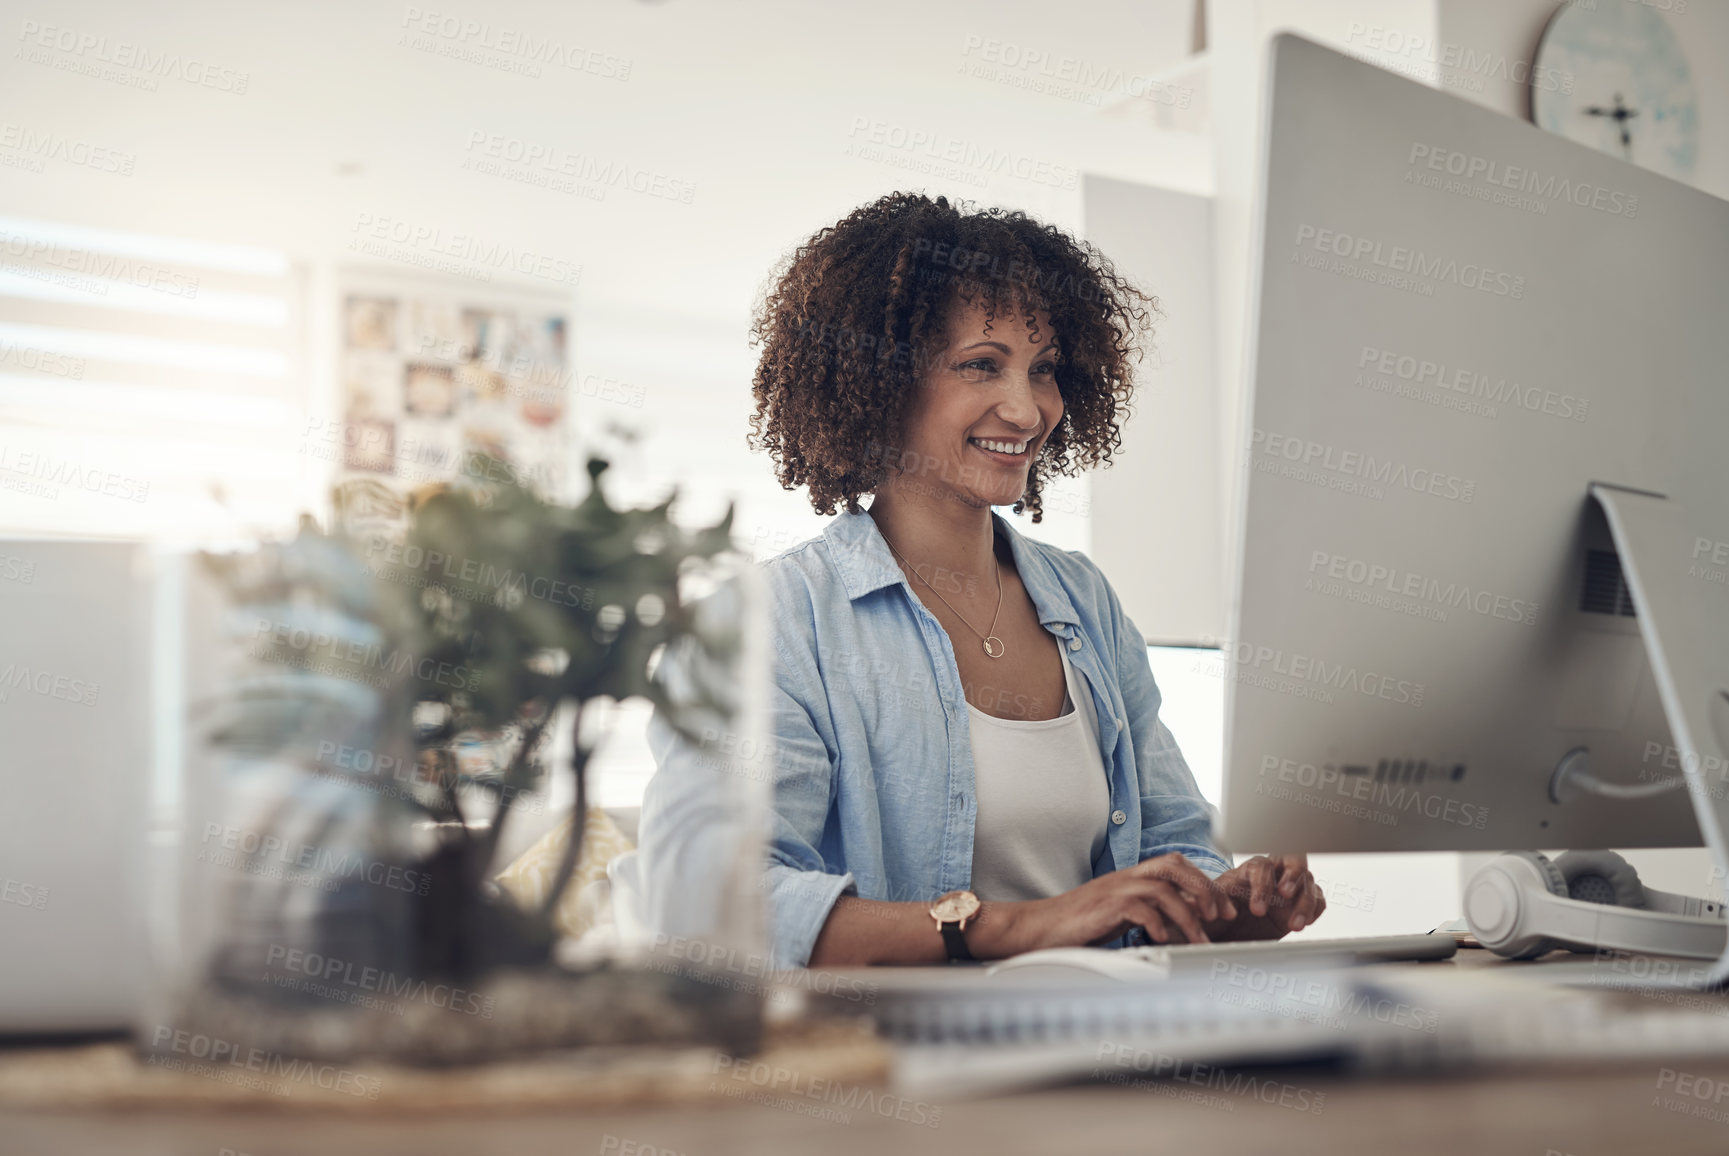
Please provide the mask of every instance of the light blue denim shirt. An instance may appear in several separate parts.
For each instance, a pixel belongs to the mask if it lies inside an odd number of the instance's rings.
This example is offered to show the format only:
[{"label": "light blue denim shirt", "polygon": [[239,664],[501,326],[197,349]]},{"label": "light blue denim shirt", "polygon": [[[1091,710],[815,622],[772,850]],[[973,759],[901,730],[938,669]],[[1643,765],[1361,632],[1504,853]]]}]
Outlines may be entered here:
[{"label": "light blue denim shirt", "polygon": [[[774,673],[770,697],[772,803],[766,876],[773,968],[803,967],[837,897],[851,893],[870,900],[925,901],[970,885],[977,809],[969,717],[950,637],[915,594],[869,515],[841,513],[822,534],[762,564],[769,594]],[[1205,801],[1171,733],[1159,718],[1161,696],[1150,668],[1146,646],[1099,568],[1087,556],[1024,537],[992,512],[1042,624],[1064,648],[1092,691],[1111,802],[1106,848],[1092,864],[1093,877],[1166,853],[1181,852],[1212,878],[1229,868],[1210,836],[1214,811]],[[699,831],[706,760],[656,718],[648,735],[659,767],[645,794],[643,814],[644,889],[650,896],[677,892],[676,871],[695,869],[690,853],[651,854],[658,832]]]}]

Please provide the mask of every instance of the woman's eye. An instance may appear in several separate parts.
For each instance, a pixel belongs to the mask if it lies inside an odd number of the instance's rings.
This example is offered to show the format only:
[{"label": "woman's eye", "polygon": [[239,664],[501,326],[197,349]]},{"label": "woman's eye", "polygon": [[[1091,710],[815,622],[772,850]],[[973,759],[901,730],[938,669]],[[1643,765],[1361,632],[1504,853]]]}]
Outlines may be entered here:
[{"label": "woman's eye", "polygon": [[[998,373],[999,367],[993,358],[979,358],[960,364],[956,368],[959,373],[973,377]],[[1056,362],[1047,360],[1035,364],[1029,371],[1030,376],[1052,376],[1057,372]]]}]

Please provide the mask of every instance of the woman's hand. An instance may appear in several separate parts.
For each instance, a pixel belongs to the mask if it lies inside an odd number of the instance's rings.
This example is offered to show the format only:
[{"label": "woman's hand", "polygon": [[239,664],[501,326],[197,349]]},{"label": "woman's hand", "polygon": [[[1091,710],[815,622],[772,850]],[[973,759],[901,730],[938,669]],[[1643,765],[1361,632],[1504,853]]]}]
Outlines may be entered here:
[{"label": "woman's hand", "polygon": [[986,904],[978,922],[990,956],[1004,956],[1047,947],[1094,945],[1108,942],[1136,926],[1142,926],[1154,942],[1208,942],[1207,923],[1232,926],[1241,912],[1226,893],[1180,853],[1171,853],[1104,875],[1053,898],[1009,904]]},{"label": "woman's hand", "polygon": [[[1179,853],[1170,853],[1112,873],[1048,899],[1011,902],[987,901],[963,933],[972,955],[983,960],[1000,959],[1036,949],[1104,944],[1139,925],[1155,944],[1277,938],[1310,923],[1325,910],[1326,902],[1302,855],[1254,858],[1212,880]],[[877,901],[844,897],[836,903],[817,938],[809,960],[810,967],[851,967],[887,963],[939,963],[947,958],[946,947],[926,903]]]},{"label": "woman's hand", "polygon": [[1220,875],[1214,882],[1235,900],[1240,914],[1235,920],[1208,922],[1207,931],[1217,940],[1277,939],[1313,923],[1326,909],[1325,895],[1308,869],[1306,854],[1274,856],[1257,856]]}]

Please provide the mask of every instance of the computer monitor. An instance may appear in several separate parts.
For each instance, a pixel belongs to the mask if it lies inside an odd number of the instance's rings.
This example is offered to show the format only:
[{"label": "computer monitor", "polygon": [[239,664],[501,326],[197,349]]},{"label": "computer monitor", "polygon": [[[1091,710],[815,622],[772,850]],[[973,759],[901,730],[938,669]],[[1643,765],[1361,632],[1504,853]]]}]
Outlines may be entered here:
[{"label": "computer monitor", "polygon": [[186,865],[199,849],[181,847],[183,789],[206,781],[212,756],[188,735],[188,721],[207,726],[209,705],[228,679],[219,624],[228,607],[215,580],[186,547],[89,539],[0,538],[0,764],[7,793],[0,811],[0,1037],[69,1032],[108,1032],[133,1028],[150,992],[180,968],[189,937],[217,915],[191,906],[181,892],[194,881]]},{"label": "computer monitor", "polygon": [[146,831],[153,757],[150,713],[152,608],[144,575],[145,550],[132,542],[0,539],[0,758],[7,795],[0,820],[0,1034],[116,1029],[130,1026],[141,982],[147,869]]},{"label": "computer monitor", "polygon": [[1729,445],[1729,202],[1288,34],[1272,42],[1256,230],[1244,471],[1236,515],[1237,577],[1222,660],[1228,724],[1222,839],[1236,851],[1382,851],[1707,845],[1729,865]]}]

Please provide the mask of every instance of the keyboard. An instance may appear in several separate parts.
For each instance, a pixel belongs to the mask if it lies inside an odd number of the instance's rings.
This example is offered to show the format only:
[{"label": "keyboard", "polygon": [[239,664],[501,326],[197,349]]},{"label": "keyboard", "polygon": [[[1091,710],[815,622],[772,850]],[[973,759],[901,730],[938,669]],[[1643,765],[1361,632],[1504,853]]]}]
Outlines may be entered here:
[{"label": "keyboard", "polygon": [[1358,963],[1443,960],[1453,957],[1458,947],[1458,940],[1450,934],[1428,933],[1352,938],[1307,938],[1157,946],[1134,949],[1150,961],[1168,959],[1176,963],[1218,958],[1227,960],[1273,958],[1303,959],[1341,956]]},{"label": "keyboard", "polygon": [[1447,933],[1320,939],[1306,938],[1140,947],[1111,950],[1096,948],[1054,948],[1025,953],[988,968],[987,974],[1007,980],[1058,981],[1062,980],[1143,982],[1162,979],[1205,979],[1219,976],[1238,966],[1263,968],[1305,967],[1448,959],[1458,950],[1458,939]]}]

